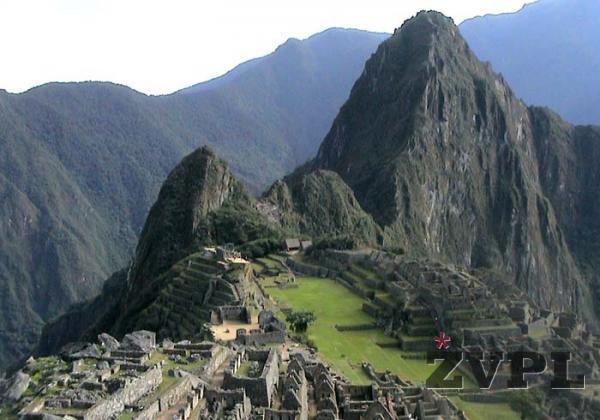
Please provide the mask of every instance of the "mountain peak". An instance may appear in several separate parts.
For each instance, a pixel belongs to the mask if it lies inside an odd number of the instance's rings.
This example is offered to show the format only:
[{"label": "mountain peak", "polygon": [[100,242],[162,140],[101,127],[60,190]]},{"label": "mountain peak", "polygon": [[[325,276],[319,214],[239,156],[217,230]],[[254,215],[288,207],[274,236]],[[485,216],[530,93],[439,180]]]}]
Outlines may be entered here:
[{"label": "mountain peak", "polygon": [[[400,140],[407,137],[404,132],[415,124],[418,117],[425,113],[434,113],[438,120],[449,120],[444,112],[449,111],[447,104],[449,100],[460,98],[458,93],[473,89],[480,80],[491,80],[491,84],[504,88],[504,83],[487,65],[479,62],[469,48],[451,19],[438,12],[423,11],[407,21],[387,40],[381,44],[375,54],[367,61],[362,75],[355,84],[350,97],[322,145],[316,158],[317,166],[334,169],[344,176],[344,172],[362,171],[359,161],[353,157],[374,155],[394,157],[408,144]],[[394,140],[393,144],[383,140],[386,136],[377,135],[372,142],[366,142],[361,139],[354,143],[350,142],[343,133],[359,133],[373,124],[377,124],[380,130],[386,129]],[[363,118],[357,119],[353,112],[343,112],[351,109],[361,114]],[[384,108],[391,112],[386,116],[380,111]]]},{"label": "mountain peak", "polygon": [[[353,191],[361,207],[382,229],[381,242],[387,246],[398,247],[437,258],[441,256],[466,267],[503,267],[543,306],[561,308],[574,304],[577,300],[580,275],[566,246],[552,206],[548,206],[536,156],[535,128],[528,109],[512,92],[501,77],[476,58],[450,18],[436,12],[421,12],[401,26],[370,58],[320,148],[312,167],[337,172]],[[552,295],[543,291],[557,286],[562,292]],[[539,232],[548,232],[542,239]]]},{"label": "mountain peak", "polygon": [[150,211],[138,244],[133,273],[133,281],[144,278],[150,278],[169,267],[191,246],[211,240],[207,225],[207,216],[222,207],[226,202],[242,202],[248,204],[252,199],[243,186],[234,176],[225,162],[217,156],[209,146],[202,146],[184,158],[168,176],[160,191],[158,199]]}]

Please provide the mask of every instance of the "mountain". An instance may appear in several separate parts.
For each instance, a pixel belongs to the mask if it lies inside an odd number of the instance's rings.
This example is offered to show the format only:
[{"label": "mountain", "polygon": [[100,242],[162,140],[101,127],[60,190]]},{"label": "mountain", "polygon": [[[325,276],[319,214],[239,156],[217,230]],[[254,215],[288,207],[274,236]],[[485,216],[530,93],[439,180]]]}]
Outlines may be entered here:
[{"label": "mountain", "polygon": [[[180,338],[205,334],[202,325],[209,320],[209,304],[214,300],[224,305],[235,301],[237,292],[226,279],[215,277],[220,268],[202,257],[198,253],[202,246],[231,243],[238,245],[255,241],[273,239],[279,245],[283,237],[280,227],[259,211],[256,199],[249,194],[243,184],[234,177],[227,164],[208,147],[201,147],[183,159],[169,175],[161,188],[157,201],[151,208],[136,249],[135,257],[129,269],[117,273],[107,283],[102,294],[92,301],[77,306],[69,313],[47,326],[41,340],[40,352],[44,353],[57,351],[64,342],[87,336],[92,337],[100,331],[108,331],[119,336],[132,329],[143,328],[161,332],[175,338]],[[182,315],[190,320],[187,328],[179,330]]]},{"label": "mountain", "polygon": [[600,124],[600,49],[597,44],[600,37],[600,3],[596,0],[540,0],[525,6],[516,13],[484,16],[466,20],[460,26],[461,32],[472,49],[480,59],[490,61],[496,71],[501,72],[511,86],[527,104],[549,106],[570,122],[580,124]]},{"label": "mountain", "polygon": [[[249,196],[225,166],[211,151],[203,148],[186,158],[168,177],[150,213],[129,272],[106,284],[111,288],[92,301],[79,306],[46,327],[38,351],[43,354],[55,351],[68,340],[91,336],[105,330],[117,335],[138,327],[159,331],[159,336],[184,336],[184,332],[201,337],[206,331],[199,330],[213,305],[234,302],[240,295],[226,278],[223,283],[213,278],[213,289],[207,283],[216,269],[203,259],[200,244],[232,242],[247,250],[260,243],[264,250],[286,235],[310,236],[317,241],[384,248],[395,252],[498,275],[513,281],[544,309],[575,310],[589,321],[595,321],[594,308],[598,298],[598,242],[600,127],[572,126],[548,109],[527,106],[516,97],[504,79],[475,57],[452,20],[436,12],[419,12],[381,45],[369,60],[314,158],[271,186],[259,200]],[[181,314],[178,308],[192,308]]]},{"label": "mountain", "polygon": [[[287,178],[290,188],[313,171],[330,171],[340,176],[358,202],[357,207],[370,216],[381,230],[379,245],[472,268],[490,268],[507,274],[541,306],[561,310],[575,307],[590,320],[594,318],[590,289],[597,290],[598,281],[588,274],[596,267],[598,201],[596,183],[600,140],[597,127],[575,127],[566,123],[550,110],[527,106],[517,98],[503,77],[477,59],[451,20],[436,12],[421,12],[395,32],[368,61],[313,161]],[[285,200],[280,200],[279,208],[286,208]]]},{"label": "mountain", "polygon": [[111,273],[126,265],[148,212],[166,175],[183,156],[203,144],[209,144],[227,160],[252,193],[256,193],[313,155],[366,60],[386,35],[353,30],[331,29],[302,41],[291,39],[269,55],[240,66],[221,78],[165,96],[147,96],[124,86],[107,83],[54,83],[38,87],[21,94],[0,93],[0,211],[0,370],[26,353],[35,342],[44,322],[65,312],[71,304],[95,296]]}]

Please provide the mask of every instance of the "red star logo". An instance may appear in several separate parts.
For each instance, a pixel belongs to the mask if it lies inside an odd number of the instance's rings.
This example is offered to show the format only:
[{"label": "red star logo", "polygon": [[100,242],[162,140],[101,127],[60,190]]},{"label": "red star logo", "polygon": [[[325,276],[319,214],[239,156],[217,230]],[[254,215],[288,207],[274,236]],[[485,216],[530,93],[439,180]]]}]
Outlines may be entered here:
[{"label": "red star logo", "polygon": [[441,331],[439,336],[435,336],[433,339],[436,344],[437,349],[446,349],[449,347],[449,343],[451,340],[450,336],[446,335],[444,331]]}]

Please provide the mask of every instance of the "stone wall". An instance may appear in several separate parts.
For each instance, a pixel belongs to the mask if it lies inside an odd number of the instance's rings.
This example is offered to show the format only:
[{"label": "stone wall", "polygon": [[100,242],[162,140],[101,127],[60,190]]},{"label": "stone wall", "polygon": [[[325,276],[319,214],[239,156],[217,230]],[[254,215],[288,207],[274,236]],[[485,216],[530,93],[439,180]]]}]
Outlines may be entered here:
[{"label": "stone wall", "polygon": [[159,408],[161,412],[167,410],[174,405],[179,401],[187,394],[191,391],[192,387],[191,381],[189,377],[185,377],[181,382],[176,385],[172,387],[159,398]]},{"label": "stone wall", "polygon": [[376,308],[371,305],[367,303],[363,303],[362,307],[362,311],[375,318],[377,318],[379,315],[377,308]]},{"label": "stone wall", "polygon": [[248,350],[246,353],[247,360],[254,361],[264,361],[264,366],[260,378],[239,377],[234,374],[231,369],[225,369],[223,387],[230,390],[243,388],[254,406],[270,407],[271,403],[271,397],[279,379],[279,358],[278,353],[272,349],[270,350]]},{"label": "stone wall", "polygon": [[212,311],[211,316],[211,323],[216,324],[220,324],[228,320],[236,321],[240,321],[248,323],[251,323],[251,315],[247,308],[243,306],[220,306]]},{"label": "stone wall", "polygon": [[387,302],[377,297],[374,297],[372,302],[389,314],[393,313],[394,311],[394,306]]},{"label": "stone wall", "polygon": [[246,395],[244,389],[225,390],[210,388],[206,388],[205,396],[206,400],[210,402],[214,402],[221,401],[228,408],[234,407],[238,404],[243,404]]},{"label": "stone wall", "polygon": [[370,278],[369,279],[368,277],[363,279],[365,285],[371,288],[378,289],[383,289],[385,283],[381,280]]},{"label": "stone wall", "polygon": [[160,366],[155,366],[140,376],[129,383],[123,388],[91,407],[84,415],[84,420],[103,420],[115,416],[123,411],[126,405],[131,405],[143,396],[151,392],[161,384],[163,379]]},{"label": "stone wall", "polygon": [[237,337],[241,343],[249,346],[254,345],[261,345],[271,343],[282,343],[285,341],[286,333],[283,331],[275,331],[265,332],[257,330],[253,330],[249,332],[251,333],[239,334],[238,333]]},{"label": "stone wall", "polygon": [[374,296],[374,292],[370,291],[366,291],[356,286],[350,280],[350,282],[341,277],[336,277],[335,279],[336,281],[344,286],[352,292],[365,299],[371,300]]},{"label": "stone wall", "polygon": [[366,323],[366,324],[344,325],[335,325],[336,330],[341,331],[339,332],[348,331],[361,331],[377,329],[378,328],[376,324],[372,323]]},{"label": "stone wall", "polygon": [[210,380],[217,369],[223,364],[230,354],[230,350],[222,346],[218,346],[213,352],[213,356],[203,368],[202,372],[199,376],[206,381]]},{"label": "stone wall", "polygon": [[326,268],[312,265],[297,261],[291,258],[286,258],[286,265],[291,269],[294,274],[303,274],[308,276],[325,278],[330,276],[330,271]]},{"label": "stone wall", "polygon": [[282,410],[266,409],[264,414],[265,414],[264,420],[300,420],[301,416],[300,411],[294,410]]},{"label": "stone wall", "polygon": [[158,415],[160,410],[160,406],[158,401],[155,401],[152,403],[147,407],[142,410],[138,415],[134,416],[134,420],[154,420]]}]

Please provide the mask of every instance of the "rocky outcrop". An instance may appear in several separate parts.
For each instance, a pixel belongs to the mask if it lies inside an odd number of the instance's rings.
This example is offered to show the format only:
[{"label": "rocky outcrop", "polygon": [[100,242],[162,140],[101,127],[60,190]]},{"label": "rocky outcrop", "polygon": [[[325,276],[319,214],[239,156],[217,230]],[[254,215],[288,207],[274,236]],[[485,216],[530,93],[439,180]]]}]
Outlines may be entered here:
[{"label": "rocky outcrop", "polygon": [[19,400],[29,386],[31,380],[30,376],[25,373],[18,371],[14,375],[4,382],[0,384],[0,401],[4,400],[13,401]]},{"label": "rocky outcrop", "polygon": [[121,342],[120,348],[125,350],[132,351],[138,351],[147,353],[153,350],[156,346],[156,335],[154,332],[141,330],[143,331],[136,331],[125,335]]},{"label": "rocky outcrop", "polygon": [[104,348],[108,350],[113,351],[118,349],[120,345],[119,341],[110,335],[106,333],[102,333],[98,335],[98,341]]},{"label": "rocky outcrop", "polygon": [[[280,238],[280,227],[258,210],[256,201],[232,174],[225,162],[216,156],[212,150],[206,147],[202,147],[187,157],[173,170],[164,183],[156,202],[150,211],[139,241],[133,261],[128,270],[119,272],[108,282],[103,293],[95,299],[77,307],[45,328],[38,350],[42,354],[52,353],[66,342],[93,339],[101,332],[108,332],[118,337],[133,329],[155,329],[159,332],[158,322],[146,323],[149,315],[145,310],[155,303],[161,291],[176,275],[171,269],[178,261],[199,249],[202,245],[231,243],[240,244],[263,238]],[[166,307],[166,302],[161,302],[161,308]]]},{"label": "rocky outcrop", "polygon": [[323,237],[348,236],[355,239],[357,244],[368,245],[375,245],[380,240],[381,230],[370,215],[365,212],[355,197],[353,192],[337,173],[325,170],[318,170],[307,173],[299,171],[282,181],[276,182],[263,197],[263,201],[276,207],[275,217],[284,229],[303,233],[315,238]]},{"label": "rocky outcrop", "polygon": [[233,176],[225,162],[216,156],[212,150],[207,147],[202,147],[185,158],[169,175],[161,189],[156,203],[152,206],[140,238],[130,276],[130,282],[136,284],[150,279],[167,270],[171,265],[184,256],[185,250],[194,245],[211,242],[218,233],[207,217],[227,204],[243,207],[252,208],[252,199],[240,182]]}]

